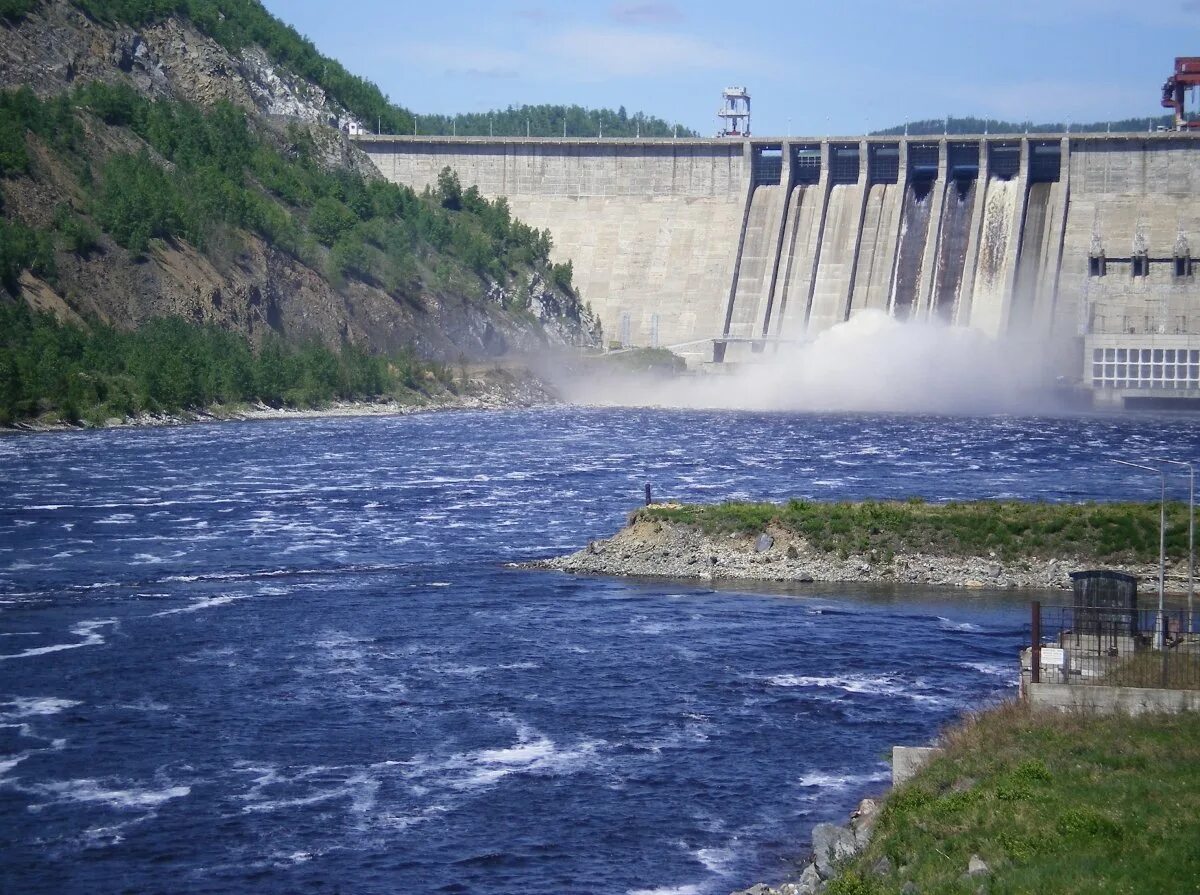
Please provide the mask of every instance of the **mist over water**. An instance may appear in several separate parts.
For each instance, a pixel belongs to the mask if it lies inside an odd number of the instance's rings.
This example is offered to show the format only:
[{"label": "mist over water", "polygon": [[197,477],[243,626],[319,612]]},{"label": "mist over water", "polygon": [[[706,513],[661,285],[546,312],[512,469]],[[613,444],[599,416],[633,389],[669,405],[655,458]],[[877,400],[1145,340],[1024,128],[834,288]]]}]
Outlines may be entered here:
[{"label": "mist over water", "polygon": [[799,345],[769,346],[751,362],[730,365],[728,373],[657,379],[627,375],[568,380],[563,386],[566,399],[579,403],[612,406],[644,406],[771,411],[820,411],[946,413],[953,414],[1044,411],[1053,408],[1036,357],[1027,345],[1017,346],[990,338],[978,330],[936,322],[900,322],[882,311],[867,310]]}]

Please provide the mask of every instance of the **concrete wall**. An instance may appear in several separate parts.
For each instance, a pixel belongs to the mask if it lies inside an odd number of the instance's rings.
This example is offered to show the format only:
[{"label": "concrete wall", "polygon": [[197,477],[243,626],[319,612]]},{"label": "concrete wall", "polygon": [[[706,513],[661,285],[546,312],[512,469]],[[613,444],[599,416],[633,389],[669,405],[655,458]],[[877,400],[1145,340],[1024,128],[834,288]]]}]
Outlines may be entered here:
[{"label": "concrete wall", "polygon": [[1200,711],[1200,690],[1179,690],[1040,683],[1027,685],[1027,697],[1030,705],[1036,709],[1068,712],[1083,711],[1095,714],[1122,714],[1135,715],[1152,712],[1177,713],[1183,711]]},{"label": "concrete wall", "polygon": [[[506,196],[516,216],[553,234],[555,260],[572,259],[581,293],[599,312],[608,336],[641,345],[698,342],[688,350],[711,353],[712,340],[806,339],[865,308],[892,309],[914,319],[939,318],[1031,344],[1055,365],[1051,372],[1091,386],[1095,348],[1147,348],[1170,336],[1183,347],[1200,347],[1200,305],[1194,273],[1177,277],[1173,256],[1181,250],[1200,257],[1200,135],[1040,135],[1036,137],[872,138],[856,141],[598,140],[366,137],[357,140],[387,178],[423,190],[447,166],[489,196]],[[937,176],[922,208],[916,207],[904,160],[916,144],[927,155],[938,144]],[[980,167],[965,193],[956,194],[947,160],[951,142],[979,144]],[[897,183],[873,182],[866,162],[871,146],[898,143],[902,169]],[[782,180],[751,187],[754,151],[764,145],[781,146],[785,162]],[[790,147],[803,144],[822,147],[820,182],[800,185],[790,171]],[[858,182],[832,184],[831,146],[856,142],[861,148]],[[1184,387],[1104,384],[1110,395],[1200,392],[1200,380]],[[1062,161],[1055,178],[1034,172],[1036,153],[1057,153]],[[1130,258],[1139,251],[1150,257],[1148,275],[1133,277]],[[1089,275],[1089,256],[1101,251],[1108,260],[1105,276]],[[1008,170],[992,158],[998,146],[1010,147],[1010,161]]]}]

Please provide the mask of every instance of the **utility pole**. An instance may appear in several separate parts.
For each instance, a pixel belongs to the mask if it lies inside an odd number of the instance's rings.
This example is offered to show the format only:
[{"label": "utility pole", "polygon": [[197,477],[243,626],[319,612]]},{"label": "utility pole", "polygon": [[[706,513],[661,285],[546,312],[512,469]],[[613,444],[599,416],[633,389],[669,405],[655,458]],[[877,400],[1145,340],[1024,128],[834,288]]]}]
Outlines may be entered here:
[{"label": "utility pole", "polygon": [[1188,609],[1187,632],[1193,634],[1193,623],[1195,580],[1195,484],[1194,465],[1190,462],[1180,461],[1163,458],[1150,458],[1154,461],[1186,467],[1189,475],[1189,556],[1188,579]]},{"label": "utility pole", "polygon": [[1156,648],[1163,649],[1165,634],[1164,626],[1165,558],[1165,534],[1166,530],[1165,513],[1165,493],[1166,475],[1163,470],[1137,463],[1114,459],[1116,463],[1160,475],[1160,545],[1158,592],[1158,608],[1155,635]]}]

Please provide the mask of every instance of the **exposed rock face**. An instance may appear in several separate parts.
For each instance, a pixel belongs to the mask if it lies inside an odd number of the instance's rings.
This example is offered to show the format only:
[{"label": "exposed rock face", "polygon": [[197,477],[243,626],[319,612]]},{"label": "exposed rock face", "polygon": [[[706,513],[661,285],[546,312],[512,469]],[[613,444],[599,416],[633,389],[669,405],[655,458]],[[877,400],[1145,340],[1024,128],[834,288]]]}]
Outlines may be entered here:
[{"label": "exposed rock face", "polygon": [[[767,543],[752,535],[708,536],[694,526],[638,519],[608,539],[593,541],[584,549],[569,555],[536,562],[529,566],[577,573],[645,577],[738,579],[799,582],[826,581],[926,584],[978,588],[1070,589],[1069,572],[1093,565],[1091,560],[1069,557],[1002,562],[994,557],[940,556],[916,553],[895,555],[888,563],[854,554],[844,557],[815,550],[803,538],[784,530],[770,530],[771,547],[761,551],[758,547]],[[1147,587],[1156,586],[1158,566],[1124,565],[1114,567],[1137,575]],[[1186,562],[1168,570],[1168,586],[1186,591]]]},{"label": "exposed rock face", "polygon": [[126,26],[95,23],[65,0],[46,0],[14,27],[6,28],[0,43],[0,82],[5,88],[26,85],[42,96],[54,95],[88,81],[129,81],[146,95],[185,100],[208,106],[222,99],[261,114],[285,116],[305,123],[338,124],[349,119],[344,109],[329,100],[320,88],[273,66],[262,48],[247,46],[236,57],[188,23],[173,18],[138,31]]},{"label": "exposed rock face", "polygon": [[[52,286],[26,274],[21,283],[24,301],[70,320],[92,317],[128,328],[158,316],[177,315],[198,322],[214,323],[257,339],[273,329],[293,341],[317,341],[333,347],[347,341],[379,350],[410,348],[425,357],[449,362],[536,352],[548,346],[599,345],[599,318],[534,274],[508,284],[482,284],[474,295],[413,284],[391,290],[359,279],[336,285],[319,269],[248,234],[232,234],[226,244],[199,251],[184,242],[156,243],[144,258],[135,258],[106,238],[86,258],[60,251],[57,280]],[[65,0],[46,0],[14,27],[0,27],[0,89],[28,86],[42,96],[52,96],[91,81],[128,83],[149,97],[183,100],[206,106],[225,100],[247,110],[254,126],[268,133],[299,125],[313,138],[318,160],[331,169],[348,169],[368,178],[380,177],[372,162],[338,130],[350,117],[319,88],[273,65],[262,49],[251,45],[234,55],[186,21],[172,18],[141,30],[95,23]],[[72,202],[77,188],[73,173],[48,156],[40,159],[36,177],[11,179],[2,185],[6,209],[34,227],[47,228],[57,205]],[[138,152],[143,147],[130,133],[90,123],[87,148],[99,161],[108,152]]]}]

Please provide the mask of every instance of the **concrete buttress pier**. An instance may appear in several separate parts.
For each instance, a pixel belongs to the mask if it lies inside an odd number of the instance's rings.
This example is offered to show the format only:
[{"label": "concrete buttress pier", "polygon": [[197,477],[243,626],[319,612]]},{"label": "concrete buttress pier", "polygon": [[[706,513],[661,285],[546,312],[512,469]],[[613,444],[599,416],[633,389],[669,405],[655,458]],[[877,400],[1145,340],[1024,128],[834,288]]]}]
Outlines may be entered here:
[{"label": "concrete buttress pier", "polygon": [[627,345],[672,347],[696,360],[744,360],[763,350],[809,339],[865,309],[879,309],[905,320],[937,320],[1028,344],[1063,381],[1093,389],[1100,403],[1200,397],[1200,298],[1192,262],[1200,241],[1200,134],[1170,132],[1146,134],[673,140],[472,138],[367,136],[354,138],[386,178],[421,191],[447,166],[488,197],[505,196],[515,216],[552,234],[555,260],[572,260],[576,286],[601,316],[607,340]]}]

